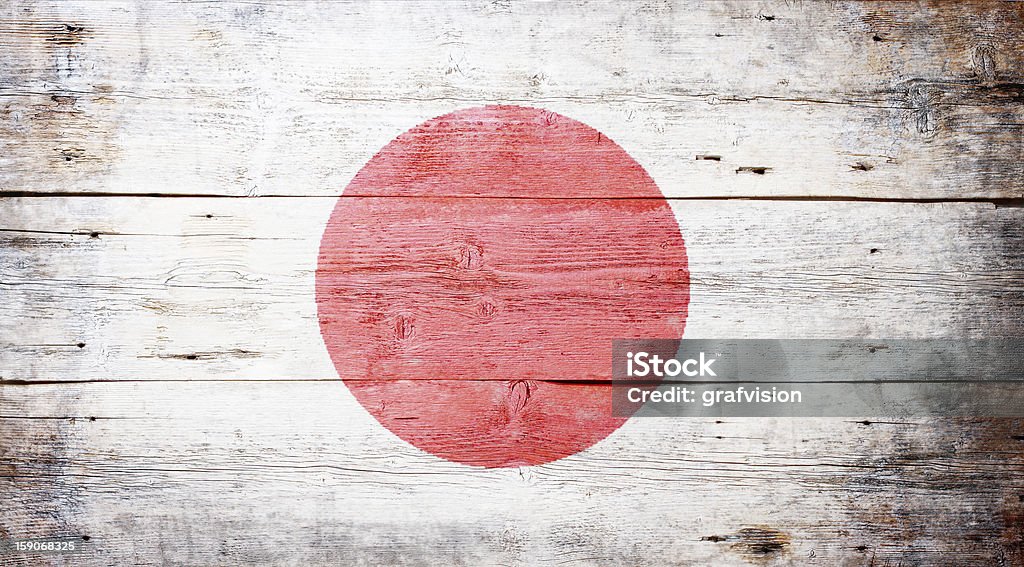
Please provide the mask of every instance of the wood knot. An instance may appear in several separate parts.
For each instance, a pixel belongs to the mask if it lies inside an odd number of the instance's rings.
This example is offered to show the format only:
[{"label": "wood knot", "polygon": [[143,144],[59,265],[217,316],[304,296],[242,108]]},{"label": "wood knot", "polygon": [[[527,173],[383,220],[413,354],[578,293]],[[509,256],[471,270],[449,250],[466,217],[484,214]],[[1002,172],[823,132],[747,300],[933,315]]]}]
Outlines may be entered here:
[{"label": "wood knot", "polygon": [[532,394],[532,388],[528,381],[522,380],[513,381],[509,386],[509,391],[507,397],[507,404],[509,417],[521,414],[524,410],[526,405]]},{"label": "wood knot", "polygon": [[974,72],[979,79],[984,82],[991,82],[995,80],[996,71],[995,60],[995,48],[990,44],[979,44],[975,50],[973,56],[973,60]]},{"label": "wood knot", "polygon": [[394,328],[395,337],[400,340],[406,340],[412,337],[414,333],[414,326],[412,317],[408,315],[402,314],[395,319]]},{"label": "wood knot", "polygon": [[483,248],[474,244],[466,244],[460,248],[457,262],[458,268],[469,270],[479,270],[483,264]]},{"label": "wood knot", "polygon": [[908,89],[907,96],[909,105],[915,114],[917,131],[921,134],[928,136],[933,135],[938,129],[938,123],[936,111],[932,103],[934,97],[931,88],[926,84],[919,83],[911,85]]},{"label": "wood knot", "polygon": [[483,300],[477,307],[477,312],[482,318],[489,319],[493,318],[497,311],[497,307],[489,300]]}]

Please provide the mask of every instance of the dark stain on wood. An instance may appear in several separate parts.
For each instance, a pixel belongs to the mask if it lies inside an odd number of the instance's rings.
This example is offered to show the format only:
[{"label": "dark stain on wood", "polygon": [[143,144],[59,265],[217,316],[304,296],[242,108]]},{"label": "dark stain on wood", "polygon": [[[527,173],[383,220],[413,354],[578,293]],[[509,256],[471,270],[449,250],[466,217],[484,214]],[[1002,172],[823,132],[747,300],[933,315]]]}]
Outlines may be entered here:
[{"label": "dark stain on wood", "polygon": [[71,162],[77,160],[85,159],[87,155],[85,150],[81,148],[58,148],[54,150],[58,153],[58,161]]},{"label": "dark stain on wood", "polygon": [[214,360],[225,358],[240,359],[248,359],[261,357],[262,353],[255,351],[243,349],[230,349],[221,351],[208,351],[184,353],[146,355],[139,356],[138,358],[155,358],[173,360],[203,361]]},{"label": "dark stain on wood", "polygon": [[83,25],[72,23],[63,23],[59,24],[52,24],[49,29],[46,41],[54,45],[64,47],[70,47],[78,45],[91,36],[91,32]]},{"label": "dark stain on wood", "polygon": [[1002,557],[1005,565],[1024,565],[1024,503],[1024,495],[1019,495],[1015,502],[1011,497],[1004,505],[1002,512],[1002,518],[1003,530],[1001,535],[1002,543]]},{"label": "dark stain on wood", "polygon": [[65,106],[72,106],[77,102],[78,98],[75,96],[64,94],[52,94],[50,98],[58,107]]},{"label": "dark stain on wood", "polygon": [[[0,89],[12,89],[18,96],[0,109],[0,113],[5,119],[0,125],[0,136],[9,144],[4,156],[20,167],[34,172],[31,179],[40,184],[78,186],[109,171],[109,164],[117,158],[120,148],[116,140],[121,116],[107,112],[101,116],[96,97],[90,95],[88,83],[96,83],[82,77],[98,67],[104,54],[82,48],[96,37],[96,29],[88,22],[55,20],[52,14],[36,13],[35,7],[29,2],[22,19],[2,22],[3,51],[10,56],[7,76],[0,76]],[[8,185],[2,189],[17,189],[18,185]]]},{"label": "dark stain on wood", "polygon": [[729,543],[729,549],[749,561],[759,561],[787,553],[791,544],[791,538],[790,534],[777,529],[766,526],[753,526],[741,528],[735,533],[723,535],[711,535],[702,537],[701,541],[716,543]]}]

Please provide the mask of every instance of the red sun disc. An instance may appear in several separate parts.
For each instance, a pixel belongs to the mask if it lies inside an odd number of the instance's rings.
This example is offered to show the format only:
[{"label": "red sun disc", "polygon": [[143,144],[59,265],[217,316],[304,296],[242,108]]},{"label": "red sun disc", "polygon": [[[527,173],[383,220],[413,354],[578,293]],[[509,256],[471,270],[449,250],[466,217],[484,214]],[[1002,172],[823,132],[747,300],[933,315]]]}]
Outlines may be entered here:
[{"label": "red sun disc", "polygon": [[490,106],[457,111],[422,123],[391,141],[362,168],[338,200],[322,238],[316,280],[316,297],[322,336],[338,373],[358,401],[385,427],[419,449],[452,461],[488,467],[535,465],[572,455],[607,437],[626,420],[611,414],[611,346],[615,338],[681,338],[690,294],[685,248],[675,216],[652,179],[623,149],[593,128],[550,111],[512,106]]}]

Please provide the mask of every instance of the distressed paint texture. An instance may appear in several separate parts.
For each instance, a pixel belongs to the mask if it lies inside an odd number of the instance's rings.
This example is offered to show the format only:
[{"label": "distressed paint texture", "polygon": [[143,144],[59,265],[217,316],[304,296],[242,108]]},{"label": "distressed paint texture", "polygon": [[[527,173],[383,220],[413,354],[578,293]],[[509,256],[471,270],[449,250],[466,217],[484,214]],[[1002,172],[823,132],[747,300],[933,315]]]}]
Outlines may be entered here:
[{"label": "distressed paint texture", "polygon": [[611,342],[618,337],[679,337],[683,335],[689,297],[689,279],[685,247],[675,215],[643,168],[608,137],[570,118],[539,109],[516,106],[488,106],[462,110],[426,121],[403,134],[375,155],[343,191],[326,226],[320,246],[316,295],[321,334],[339,376],[369,413],[396,435],[431,454],[466,464],[491,467],[538,465],[579,452],[608,436],[626,420],[609,412]]},{"label": "distressed paint texture", "polygon": [[[537,107],[577,119],[620,144],[653,179],[685,234],[690,290],[687,337],[785,338],[1022,336],[1024,316],[1024,2],[351,2],[256,2],[0,2],[0,537],[77,536],[89,552],[73,557],[18,555],[0,558],[3,565],[329,565],[621,565],[1024,565],[1024,424],[1019,420],[738,419],[722,420],[632,420],[580,453],[537,466],[491,469],[456,464],[418,450],[381,426],[342,385],[320,336],[315,297],[320,238],[342,191],[381,147],[424,120],[463,108],[498,104]],[[341,201],[387,225],[402,226],[417,206],[423,223],[441,227],[460,210],[480,211],[480,231],[504,230],[513,243],[531,232],[504,224],[498,211],[522,208],[567,224],[624,210],[646,215],[653,201],[646,186],[607,184],[571,200],[549,188],[524,196],[492,191],[449,186],[429,198],[352,192]],[[517,264],[516,277],[529,282],[578,269],[578,255],[555,249]],[[448,285],[471,291],[488,252],[453,245]],[[647,254],[645,237],[617,217],[600,231],[625,257]],[[609,265],[597,280],[669,285],[648,263]],[[587,386],[548,376],[528,390],[502,389],[509,409],[529,407],[543,391]],[[441,414],[451,408],[444,398],[400,409],[407,418]],[[500,317],[502,305],[479,297],[467,302],[467,317]],[[472,449],[480,429],[461,423],[446,434]],[[402,229],[398,248],[432,247],[425,233]],[[554,297],[536,299],[536,318],[543,321],[565,307]],[[408,321],[395,320],[393,332],[422,341]],[[401,272],[402,258],[384,255],[376,267]],[[373,294],[379,283],[353,281],[354,294]],[[617,295],[603,305],[611,315],[629,305]]]}]

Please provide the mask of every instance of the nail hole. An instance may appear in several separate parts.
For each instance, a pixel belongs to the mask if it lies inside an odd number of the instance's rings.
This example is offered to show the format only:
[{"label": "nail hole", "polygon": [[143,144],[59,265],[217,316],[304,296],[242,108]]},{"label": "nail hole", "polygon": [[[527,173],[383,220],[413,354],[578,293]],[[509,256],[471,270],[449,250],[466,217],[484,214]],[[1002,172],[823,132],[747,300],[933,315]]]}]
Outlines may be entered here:
[{"label": "nail hole", "polygon": [[874,34],[872,38],[874,42],[880,42],[884,39],[877,34]]},{"label": "nail hole", "polygon": [[870,251],[871,254],[875,254],[879,252],[879,249],[877,248],[871,248]]},{"label": "nail hole", "polygon": [[91,537],[87,535],[84,535],[80,538],[84,541],[88,541],[92,538]]},{"label": "nail hole", "polygon": [[94,231],[89,234],[90,238],[98,238],[100,235],[100,233]]},{"label": "nail hole", "polygon": [[85,347],[87,345],[83,342],[78,342],[76,346],[81,349]]}]

